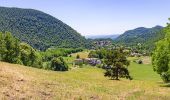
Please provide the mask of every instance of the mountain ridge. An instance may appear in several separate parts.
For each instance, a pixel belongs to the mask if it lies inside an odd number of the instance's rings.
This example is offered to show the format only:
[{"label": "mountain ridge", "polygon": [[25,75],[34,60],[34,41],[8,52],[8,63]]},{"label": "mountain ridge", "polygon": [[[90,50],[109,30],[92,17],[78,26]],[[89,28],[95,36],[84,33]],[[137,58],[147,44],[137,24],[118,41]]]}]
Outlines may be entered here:
[{"label": "mountain ridge", "polygon": [[86,43],[86,39],[79,33],[68,25],[63,22],[60,20],[50,15],[38,10],[33,9],[29,9],[12,7],[0,7],[0,14],[1,12],[0,19],[0,31],[8,31],[12,33],[15,37],[29,44],[35,48],[40,50],[44,50],[52,46],[63,47],[67,48],[68,47],[72,47],[76,48],[81,47],[85,47]]},{"label": "mountain ridge", "polygon": [[156,42],[164,37],[164,33],[162,31],[164,27],[157,25],[151,28],[140,27],[130,30],[126,31],[114,40],[114,42],[122,45],[130,46],[134,46],[138,44],[139,43],[143,44],[145,47],[149,49],[150,46],[151,48],[154,44]]}]

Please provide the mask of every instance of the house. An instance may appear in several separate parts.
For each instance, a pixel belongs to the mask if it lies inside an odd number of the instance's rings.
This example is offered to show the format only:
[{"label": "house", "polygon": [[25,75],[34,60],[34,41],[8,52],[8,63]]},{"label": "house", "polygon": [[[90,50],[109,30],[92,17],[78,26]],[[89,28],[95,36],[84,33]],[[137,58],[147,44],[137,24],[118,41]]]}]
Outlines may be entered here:
[{"label": "house", "polygon": [[102,64],[101,60],[97,58],[85,58],[84,61],[84,63],[89,64],[93,66],[95,66],[99,64]]},{"label": "house", "polygon": [[101,60],[97,58],[87,58],[83,59],[75,59],[74,61],[75,65],[84,64],[89,64],[93,66],[95,66],[99,64],[102,64]]}]

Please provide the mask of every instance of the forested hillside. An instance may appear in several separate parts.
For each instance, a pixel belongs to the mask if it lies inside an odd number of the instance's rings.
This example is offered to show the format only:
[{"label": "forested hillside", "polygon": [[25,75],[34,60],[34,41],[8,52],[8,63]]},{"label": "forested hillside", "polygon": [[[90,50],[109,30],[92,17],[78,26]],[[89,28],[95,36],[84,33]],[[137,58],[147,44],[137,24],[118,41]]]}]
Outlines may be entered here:
[{"label": "forested hillside", "polygon": [[124,45],[134,47],[132,46],[136,46],[138,43],[142,44],[143,47],[147,49],[152,49],[154,46],[155,42],[156,42],[164,37],[164,33],[162,31],[163,27],[161,26],[156,26],[152,28],[150,28],[140,27],[133,30],[126,31],[126,32],[121,35],[116,39],[115,40],[116,43]]},{"label": "forested hillside", "polygon": [[75,47],[73,48],[80,47],[85,47],[86,39],[73,29],[72,28],[61,21],[47,14],[40,11],[35,10],[31,9],[27,9],[13,8],[0,7],[0,31],[8,31],[12,33],[15,37],[29,44],[35,48],[40,50],[44,50],[52,46],[63,47],[65,48],[70,47]]}]

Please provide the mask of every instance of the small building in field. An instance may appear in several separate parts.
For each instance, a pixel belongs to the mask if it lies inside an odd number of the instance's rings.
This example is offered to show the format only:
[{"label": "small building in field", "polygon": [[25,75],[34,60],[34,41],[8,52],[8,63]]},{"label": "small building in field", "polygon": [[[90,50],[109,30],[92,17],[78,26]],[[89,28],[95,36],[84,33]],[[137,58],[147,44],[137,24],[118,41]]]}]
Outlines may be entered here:
[{"label": "small building in field", "polygon": [[75,59],[74,61],[75,65],[86,64],[88,64],[94,66],[101,64],[102,64],[101,60],[97,58],[86,58],[84,59]]}]

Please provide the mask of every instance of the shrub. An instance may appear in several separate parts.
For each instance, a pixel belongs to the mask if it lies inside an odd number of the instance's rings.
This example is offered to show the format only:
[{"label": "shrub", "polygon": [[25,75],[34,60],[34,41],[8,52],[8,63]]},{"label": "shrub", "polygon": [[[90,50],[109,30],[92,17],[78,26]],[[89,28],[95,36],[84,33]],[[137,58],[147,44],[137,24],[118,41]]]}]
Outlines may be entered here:
[{"label": "shrub", "polygon": [[53,58],[51,62],[51,69],[55,71],[68,71],[68,66],[62,57],[57,57],[59,58]]},{"label": "shrub", "polygon": [[79,59],[80,58],[79,54],[77,54],[76,59]]},{"label": "shrub", "polygon": [[167,72],[163,72],[161,75],[162,80],[166,83],[169,82],[170,82],[170,72],[169,71]]},{"label": "shrub", "polygon": [[98,64],[97,66],[96,64],[96,67],[101,68],[104,66],[102,64]]},{"label": "shrub", "polygon": [[139,64],[143,64],[143,61],[142,60],[138,60],[137,63]]}]

